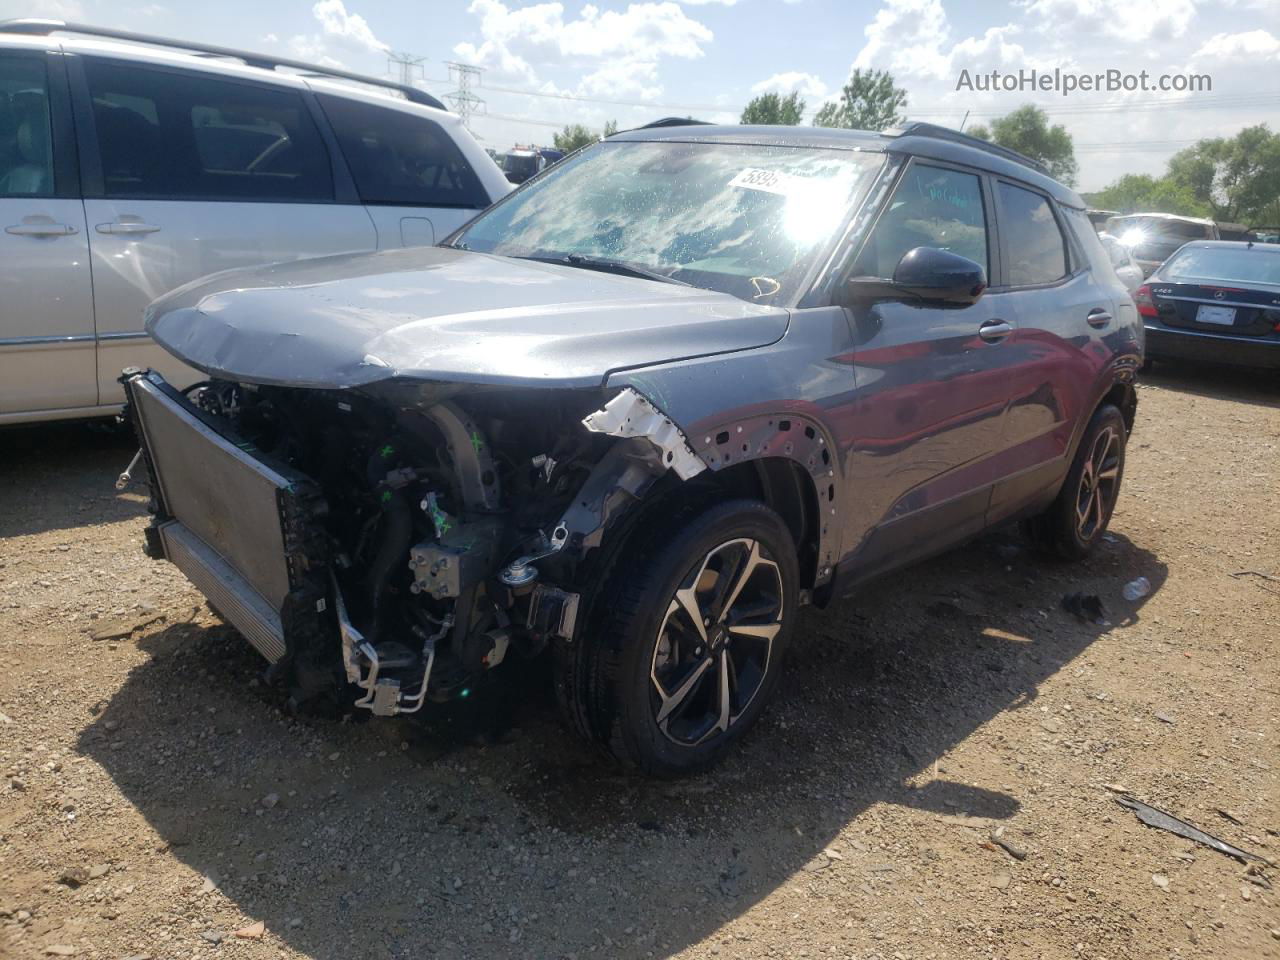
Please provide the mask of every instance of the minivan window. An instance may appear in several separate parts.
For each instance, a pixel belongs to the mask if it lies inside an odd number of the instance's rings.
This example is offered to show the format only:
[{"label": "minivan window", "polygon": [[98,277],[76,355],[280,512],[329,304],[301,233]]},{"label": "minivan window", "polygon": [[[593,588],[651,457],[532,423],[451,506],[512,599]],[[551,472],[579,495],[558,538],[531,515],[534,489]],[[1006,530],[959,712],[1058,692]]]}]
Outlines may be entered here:
[{"label": "minivan window", "polygon": [[1006,283],[1013,286],[1033,285],[1054,282],[1067,274],[1067,258],[1065,241],[1048,200],[1043,195],[1000,181],[999,189],[1002,234],[1007,252]]},{"label": "minivan window", "polygon": [[891,278],[902,255],[921,246],[946,250],[974,261],[989,272],[987,227],[980,181],[976,175],[917,163],[908,169],[853,267],[856,275]]},{"label": "minivan window", "polygon": [[85,67],[94,113],[106,196],[164,199],[312,202],[333,201],[333,183],[327,149],[301,95],[290,90],[212,78],[198,73],[150,69],[88,58]]},{"label": "minivan window", "polygon": [[453,141],[436,122],[401,111],[376,107],[341,97],[320,94],[319,99],[337,137],[363,203],[414,206],[484,208],[491,202],[478,178]]},{"label": "minivan window", "polygon": [[11,197],[50,195],[54,189],[53,160],[48,89],[45,64],[39,60],[16,57],[0,57],[0,196]]}]

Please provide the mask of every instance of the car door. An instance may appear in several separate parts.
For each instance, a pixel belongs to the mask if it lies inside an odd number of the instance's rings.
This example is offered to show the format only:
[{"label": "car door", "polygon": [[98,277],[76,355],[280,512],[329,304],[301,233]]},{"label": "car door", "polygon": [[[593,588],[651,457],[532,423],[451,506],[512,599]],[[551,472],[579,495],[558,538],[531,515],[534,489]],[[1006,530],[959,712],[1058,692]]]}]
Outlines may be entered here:
[{"label": "car door", "polygon": [[129,61],[84,56],[72,66],[73,86],[78,98],[87,216],[97,318],[99,394],[103,403],[124,399],[117,379],[123,366],[154,367],[176,384],[191,382],[197,375],[148,339],[143,328],[143,311],[152,300],[186,282],[230,268],[376,248],[373,224],[349,187],[346,197],[308,91],[257,83],[242,78]]},{"label": "car door", "polygon": [[444,128],[427,117],[405,110],[382,107],[322,92],[316,96],[332,126],[360,196],[376,226],[379,249],[435,244],[471,219],[491,201],[475,171]]},{"label": "car door", "polygon": [[0,293],[0,421],[23,419],[39,412],[91,408],[98,403],[92,294],[84,211],[79,195],[71,115],[62,58],[39,51],[0,50]]},{"label": "car door", "polygon": [[[857,396],[851,427],[855,435],[849,471],[852,487],[845,543],[856,545],[852,564],[859,578],[934,551],[980,530],[994,478],[992,458],[998,446],[1008,399],[1008,344],[1015,327],[1005,294],[987,293],[975,305],[959,308],[884,301],[848,309],[855,342],[853,355]],[[931,246],[957,253],[982,265],[989,276],[999,268],[987,178],[975,170],[915,159],[907,166],[854,263],[853,275],[891,277],[900,258],[915,247]]]},{"label": "car door", "polygon": [[1054,491],[1066,470],[1073,434],[1098,382],[1099,374],[1114,352],[1104,343],[1106,337],[1119,335],[1124,326],[1117,321],[1116,280],[1099,276],[1078,244],[1071,241],[1065,212],[1046,194],[1022,183],[999,179],[993,192],[997,202],[1005,289],[1012,297],[1017,329],[1008,346],[1011,397],[997,460],[1001,481],[994,489],[988,521],[994,523],[1039,503]]}]

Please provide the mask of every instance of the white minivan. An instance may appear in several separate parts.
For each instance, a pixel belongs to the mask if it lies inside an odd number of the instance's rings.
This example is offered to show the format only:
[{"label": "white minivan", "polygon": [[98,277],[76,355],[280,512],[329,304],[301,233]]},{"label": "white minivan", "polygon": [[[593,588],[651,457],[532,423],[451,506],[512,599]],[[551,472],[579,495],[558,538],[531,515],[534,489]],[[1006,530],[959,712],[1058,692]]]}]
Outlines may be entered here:
[{"label": "white minivan", "polygon": [[153,299],[191,280],[230,268],[339,253],[434,244],[512,189],[510,183],[457,117],[426,92],[377,79],[233,50],[52,21],[0,21],[0,424],[114,414],[124,401],[118,375],[127,366],[152,367],[182,385],[199,377],[152,342],[143,330],[143,310]]}]

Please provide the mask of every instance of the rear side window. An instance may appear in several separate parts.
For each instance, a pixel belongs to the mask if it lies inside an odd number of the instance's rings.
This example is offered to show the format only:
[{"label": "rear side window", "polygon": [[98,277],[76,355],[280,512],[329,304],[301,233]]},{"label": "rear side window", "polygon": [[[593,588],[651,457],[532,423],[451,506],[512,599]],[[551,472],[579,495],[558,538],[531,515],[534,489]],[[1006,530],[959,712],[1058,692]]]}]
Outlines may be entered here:
[{"label": "rear side window", "polygon": [[909,168],[874,228],[854,267],[855,274],[891,278],[902,255],[920,246],[946,250],[974,261],[989,273],[987,227],[980,181],[976,175],[917,163]]},{"label": "rear side window", "polygon": [[0,196],[11,197],[51,195],[54,190],[53,159],[48,88],[45,65],[42,60],[0,56]]},{"label": "rear side window", "polygon": [[320,94],[319,99],[337,137],[363,203],[412,206],[485,208],[490,201],[477,177],[448,134],[432,120],[400,111],[376,107],[348,99]]},{"label": "rear side window", "polygon": [[1065,241],[1048,200],[1044,196],[1002,181],[998,186],[1001,215],[1001,232],[1007,243],[1006,284],[1016,286],[1050,283],[1065,277],[1068,267]]},{"label": "rear side window", "polygon": [[302,97],[293,91],[213,78],[199,74],[149,69],[90,59],[84,64],[93,105],[106,196],[166,199],[332,202],[333,185],[328,152]]}]

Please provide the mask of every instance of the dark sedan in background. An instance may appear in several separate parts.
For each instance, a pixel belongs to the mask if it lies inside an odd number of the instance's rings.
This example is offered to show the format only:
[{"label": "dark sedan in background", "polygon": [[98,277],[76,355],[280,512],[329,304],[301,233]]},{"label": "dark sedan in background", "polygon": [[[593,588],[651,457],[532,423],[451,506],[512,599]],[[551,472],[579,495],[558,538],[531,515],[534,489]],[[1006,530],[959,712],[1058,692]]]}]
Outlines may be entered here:
[{"label": "dark sedan in background", "polygon": [[1280,246],[1246,242],[1204,241],[1185,244],[1150,276],[1134,297],[1145,326],[1147,359],[1176,358],[1280,369]]}]

